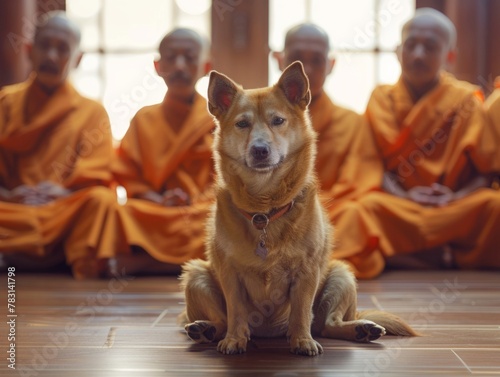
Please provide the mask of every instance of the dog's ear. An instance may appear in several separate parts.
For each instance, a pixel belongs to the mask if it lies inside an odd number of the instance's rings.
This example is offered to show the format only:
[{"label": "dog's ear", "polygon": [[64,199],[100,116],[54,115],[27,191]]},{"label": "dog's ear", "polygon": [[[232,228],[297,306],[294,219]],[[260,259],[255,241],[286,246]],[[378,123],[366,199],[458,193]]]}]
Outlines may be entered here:
[{"label": "dog's ear", "polygon": [[296,61],[289,65],[283,72],[277,84],[277,85],[284,93],[289,102],[295,105],[298,105],[304,109],[309,105],[311,98],[309,87],[309,81],[304,71],[302,63],[300,61]]},{"label": "dog's ear", "polygon": [[226,76],[216,71],[211,71],[209,76],[208,95],[208,109],[211,114],[217,117],[226,112],[231,106],[238,90],[237,85],[230,79]]}]

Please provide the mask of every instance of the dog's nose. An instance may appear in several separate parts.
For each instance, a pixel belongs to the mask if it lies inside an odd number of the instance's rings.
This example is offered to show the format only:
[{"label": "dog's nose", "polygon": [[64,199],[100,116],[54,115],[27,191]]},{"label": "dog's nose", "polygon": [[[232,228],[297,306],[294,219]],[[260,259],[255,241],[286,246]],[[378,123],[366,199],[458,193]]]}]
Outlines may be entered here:
[{"label": "dog's nose", "polygon": [[268,146],[264,144],[260,144],[252,146],[251,151],[252,157],[257,160],[262,160],[266,159],[269,155],[270,154],[270,150]]}]

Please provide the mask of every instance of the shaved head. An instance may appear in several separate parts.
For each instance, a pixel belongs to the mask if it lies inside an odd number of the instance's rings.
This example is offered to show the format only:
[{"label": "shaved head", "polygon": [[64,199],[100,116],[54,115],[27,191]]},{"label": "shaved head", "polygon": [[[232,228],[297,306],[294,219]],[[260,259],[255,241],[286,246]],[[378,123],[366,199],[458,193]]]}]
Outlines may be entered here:
[{"label": "shaved head", "polygon": [[197,32],[191,29],[187,28],[175,28],[164,36],[160,43],[159,48],[160,56],[165,49],[165,48],[172,39],[188,39],[194,41],[200,48],[202,58],[208,58],[210,50],[210,44],[208,40]]},{"label": "shaved head", "polygon": [[71,34],[74,39],[76,46],[79,46],[81,39],[81,33],[80,29],[76,23],[69,19],[64,11],[51,11],[40,16],[35,32],[35,40],[42,30],[48,27],[54,27],[65,30]]},{"label": "shaved head", "polygon": [[168,88],[167,95],[189,103],[193,100],[195,92],[195,86],[198,80],[208,72],[210,68],[210,45],[208,40],[192,29],[184,28],[175,28],[163,37],[160,43],[159,48],[160,58],[155,61],[155,67],[157,72],[164,80]]},{"label": "shaved head", "polygon": [[426,24],[438,28],[441,32],[442,35],[450,50],[454,49],[456,46],[457,37],[456,28],[449,18],[442,13],[432,8],[420,8],[415,11],[414,17],[404,24],[402,31],[402,38],[404,42],[409,28],[415,24],[421,25]]},{"label": "shaved head", "polygon": [[327,77],[332,71],[335,60],[330,54],[330,42],[329,37],[325,30],[316,24],[308,23],[303,23],[290,28],[285,36],[284,50],[273,54],[278,61],[280,69],[283,70],[289,65],[295,61],[299,61],[303,64],[305,72],[309,80],[309,84],[313,103],[323,92],[323,86]]},{"label": "shaved head", "polygon": [[420,8],[415,13],[414,17],[403,26],[402,33],[402,44],[399,49],[399,55],[402,71],[402,77],[410,91],[414,100],[418,100],[438,84],[440,76],[440,72],[453,64],[456,54],[456,30],[452,22],[443,14],[435,9],[427,8]]},{"label": "shaved head", "polygon": [[308,23],[303,23],[296,26],[292,28],[286,33],[285,40],[285,49],[292,43],[294,39],[299,38],[307,38],[311,39],[322,40],[325,44],[328,50],[330,50],[330,43],[328,34],[320,27],[314,24]]}]

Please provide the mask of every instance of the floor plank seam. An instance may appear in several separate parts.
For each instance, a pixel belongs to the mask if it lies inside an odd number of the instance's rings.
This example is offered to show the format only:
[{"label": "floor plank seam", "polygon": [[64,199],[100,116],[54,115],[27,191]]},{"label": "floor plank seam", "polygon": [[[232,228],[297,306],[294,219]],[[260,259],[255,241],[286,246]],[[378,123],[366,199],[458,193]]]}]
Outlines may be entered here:
[{"label": "floor plank seam", "polygon": [[369,344],[319,337],[313,337],[323,346],[324,355],[314,358],[291,355],[285,337],[269,338],[252,337],[245,355],[224,356],[217,351],[217,344],[197,345],[188,338],[176,319],[186,309],[182,294],[178,293],[178,279],[174,277],[137,278],[122,292],[114,292],[119,285],[110,286],[108,281],[74,282],[70,276],[50,275],[24,275],[19,277],[17,306],[21,315],[16,325],[16,362],[22,375],[61,377],[86,377],[95,375],[118,376],[205,376],[210,377],[239,375],[268,377],[289,376],[301,377],[334,375],[379,377],[422,376],[500,376],[500,322],[497,314],[500,303],[500,273],[441,271],[429,273],[403,271],[380,277],[379,281],[359,281],[359,310],[384,310],[402,317],[424,336],[411,338],[388,336]]},{"label": "floor plank seam", "polygon": [[469,367],[459,355],[452,349],[451,350],[452,352],[464,366],[468,371],[468,372],[472,374],[472,372],[470,368]]},{"label": "floor plank seam", "polygon": [[150,327],[152,328],[156,326],[165,316],[168,312],[169,314],[169,309],[165,309],[151,325]]}]

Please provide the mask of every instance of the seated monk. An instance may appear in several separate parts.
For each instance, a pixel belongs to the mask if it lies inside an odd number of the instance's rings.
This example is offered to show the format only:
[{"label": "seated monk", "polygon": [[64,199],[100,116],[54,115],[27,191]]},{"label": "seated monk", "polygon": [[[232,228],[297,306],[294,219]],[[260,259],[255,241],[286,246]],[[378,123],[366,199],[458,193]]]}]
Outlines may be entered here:
[{"label": "seated monk", "polygon": [[107,187],[113,177],[109,168],[113,157],[112,140],[108,117],[104,107],[92,100],[82,97],[67,80],[69,74],[79,63],[82,55],[79,49],[80,31],[62,12],[51,12],[46,15],[36,28],[33,44],[28,46],[30,58],[34,72],[26,82],[6,87],[0,92],[0,250],[6,263],[19,268],[39,270],[57,265],[64,261],[71,266],[75,278],[96,277],[105,272],[105,259],[115,254],[116,246],[115,231],[118,207],[114,192]]},{"label": "seated monk", "polygon": [[423,260],[430,265],[464,268],[500,268],[500,234],[497,230],[500,226],[500,195],[490,187],[490,174],[494,172],[493,157],[496,152],[490,143],[478,88],[466,82],[459,81],[443,69],[454,60],[456,34],[454,26],[448,18],[436,10],[423,8],[416,11],[415,16],[402,28],[402,44],[398,50],[403,74],[395,85],[382,85],[374,89],[366,111],[376,148],[370,152],[371,145],[366,144],[366,153],[378,158],[386,173],[380,175],[381,191],[372,191],[343,207],[336,220],[337,232],[350,233],[336,256],[351,262],[359,278],[372,278],[381,273],[387,261],[394,260],[395,256],[426,255]]},{"label": "seated monk", "polygon": [[159,47],[160,57],[155,63],[156,71],[164,80],[168,88],[163,103],[141,108],[132,120],[129,128],[118,149],[113,168],[116,179],[127,191],[128,199],[124,207],[122,223],[127,243],[132,246],[132,254],[117,258],[118,266],[126,267],[128,273],[165,272],[178,272],[180,264],[190,259],[203,257],[205,220],[209,211],[213,196],[209,191],[213,180],[212,143],[213,117],[208,113],[206,100],[195,91],[195,83],[210,70],[208,44],[197,32],[179,27],[167,34],[162,40]]},{"label": "seated monk", "polygon": [[[331,220],[335,222],[336,212],[339,205],[343,200],[356,198],[363,191],[377,186],[378,181],[370,182],[366,180],[361,181],[356,178],[364,169],[370,169],[371,159],[364,160],[363,151],[357,149],[360,139],[364,139],[369,132],[364,117],[353,111],[333,103],[324,90],[324,83],[332,71],[335,63],[335,58],[331,56],[329,37],[325,31],[315,24],[305,23],[291,28],[285,36],[284,51],[272,53],[282,70],[296,60],[301,61],[309,80],[311,95],[311,102],[309,106],[309,111],[314,129],[317,133],[317,146],[316,169],[321,186],[323,202],[329,213]],[[336,242],[338,247],[345,236],[336,232]],[[361,187],[360,182],[367,183],[367,187]]]}]

